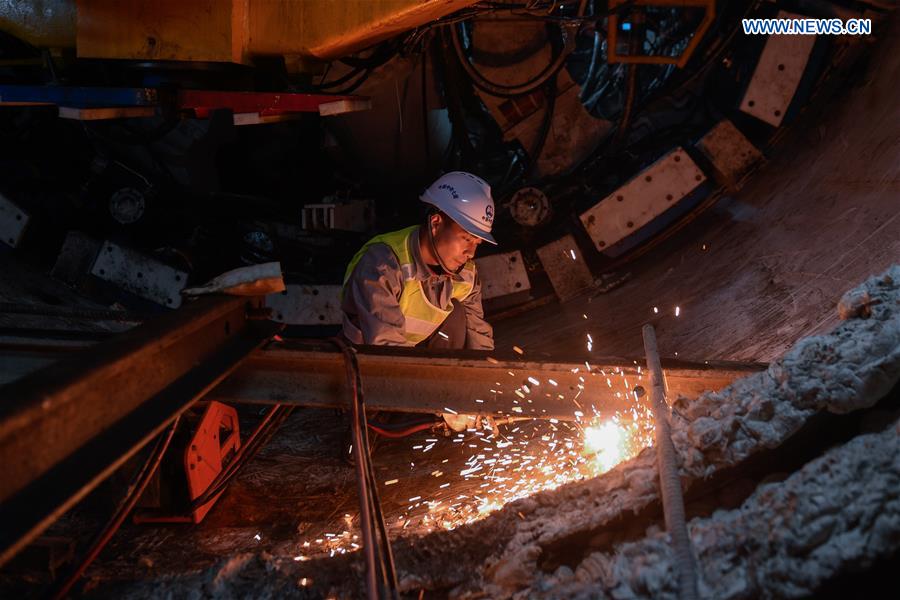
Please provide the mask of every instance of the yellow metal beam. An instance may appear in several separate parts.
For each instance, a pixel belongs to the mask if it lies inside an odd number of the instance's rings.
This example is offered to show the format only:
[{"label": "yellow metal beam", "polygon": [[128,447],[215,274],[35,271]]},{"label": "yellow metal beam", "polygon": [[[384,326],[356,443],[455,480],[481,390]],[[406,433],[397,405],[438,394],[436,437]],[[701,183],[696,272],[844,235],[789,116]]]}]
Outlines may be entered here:
[{"label": "yellow metal beam", "polygon": [[358,50],[406,30],[419,26],[473,4],[478,0],[306,0],[302,2],[287,0],[272,0],[268,2],[250,2],[250,49],[253,54],[297,54],[325,60],[339,57]]},{"label": "yellow metal beam", "polygon": [[254,56],[272,56],[283,55],[308,59],[329,60],[354,52],[406,30],[412,29],[473,4],[477,0],[192,0],[188,2],[181,0],[78,0],[77,45],[79,57],[119,59],[199,61],[247,63]]}]

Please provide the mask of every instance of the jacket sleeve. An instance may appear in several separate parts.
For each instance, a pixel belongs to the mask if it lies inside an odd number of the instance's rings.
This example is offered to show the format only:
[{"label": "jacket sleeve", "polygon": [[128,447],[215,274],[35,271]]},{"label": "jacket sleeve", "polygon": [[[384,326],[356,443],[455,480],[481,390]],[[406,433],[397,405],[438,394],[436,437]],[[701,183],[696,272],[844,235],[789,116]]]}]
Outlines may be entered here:
[{"label": "jacket sleeve", "polygon": [[399,299],[402,289],[402,279],[399,264],[393,252],[386,244],[376,244],[371,246],[358,262],[346,283],[342,303],[344,336],[353,343],[358,344],[401,346],[410,346],[404,335],[404,317],[399,306]]},{"label": "jacket sleeve", "polygon": [[466,348],[480,350],[494,350],[493,327],[485,321],[482,302],[482,291],[480,278],[476,271],[476,275],[472,292],[463,302],[466,312],[466,326],[467,330],[466,341]]}]

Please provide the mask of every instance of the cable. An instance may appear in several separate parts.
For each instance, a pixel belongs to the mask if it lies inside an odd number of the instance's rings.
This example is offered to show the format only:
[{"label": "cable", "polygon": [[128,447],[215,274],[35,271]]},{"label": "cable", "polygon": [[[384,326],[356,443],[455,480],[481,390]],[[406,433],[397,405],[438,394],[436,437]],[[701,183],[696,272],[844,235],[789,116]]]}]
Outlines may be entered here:
[{"label": "cable", "polygon": [[584,101],[593,79],[595,73],[595,69],[601,44],[599,31],[594,31],[594,42],[592,50],[591,60],[589,66],[588,72],[582,85],[582,88],[579,93],[579,100]]},{"label": "cable", "polygon": [[416,425],[397,431],[388,430],[372,424],[368,424],[368,428],[385,437],[394,439],[406,437],[418,432],[430,429],[434,426],[434,422],[429,422]]},{"label": "cable", "polygon": [[365,406],[360,372],[355,349],[342,339],[336,337],[331,340],[342,351],[351,399],[353,446],[353,454],[355,459],[360,507],[360,521],[363,537],[366,566],[367,597],[371,600],[378,600],[382,598],[399,599],[399,590],[391,547],[381,507],[374,470],[369,455]]},{"label": "cable", "polygon": [[68,594],[74,584],[80,579],[84,572],[96,558],[119,528],[142,495],[147,485],[158,468],[163,456],[168,448],[181,416],[177,416],[169,427],[168,434],[161,434],[158,438],[155,446],[135,479],[134,483],[116,511],[89,548],[81,562],[62,583],[55,589],[50,597],[54,600],[61,600]]},{"label": "cable", "polygon": [[[484,77],[474,66],[465,54],[462,44],[460,32],[460,26],[455,26],[450,28],[454,50],[461,65],[475,86],[486,92],[499,97],[509,97],[527,94],[537,89],[557,73],[565,64],[566,60],[576,47],[575,40],[577,36],[577,31],[567,32],[565,28],[559,27],[564,41],[563,47],[552,61],[539,73],[527,81],[511,86],[493,82]],[[584,15],[588,0],[580,0],[577,11],[577,16],[582,17]]]},{"label": "cable", "polygon": [[[343,76],[325,83],[316,84],[314,87],[318,90],[324,90],[341,85],[353,79],[353,78],[367,70],[366,68],[354,68]],[[327,69],[325,74],[327,77]]]},{"label": "cable", "polygon": [[[460,26],[452,26],[450,35],[457,58],[474,86],[494,96],[503,97],[510,97],[524,95],[532,92],[537,89],[558,72],[564,65],[567,58],[575,48],[575,33],[563,34],[564,43],[563,47],[550,63],[539,73],[526,81],[515,85],[505,85],[490,81],[477,70],[466,55],[461,39]],[[583,10],[586,0],[582,0],[579,11]]]},{"label": "cable", "polygon": [[[439,423],[440,421],[435,419],[434,414],[422,414],[417,418],[413,418],[406,421],[396,423],[392,422],[372,422],[372,424],[382,429],[394,432],[405,429],[425,423]],[[369,419],[373,419],[377,414],[375,415],[369,415]]]}]

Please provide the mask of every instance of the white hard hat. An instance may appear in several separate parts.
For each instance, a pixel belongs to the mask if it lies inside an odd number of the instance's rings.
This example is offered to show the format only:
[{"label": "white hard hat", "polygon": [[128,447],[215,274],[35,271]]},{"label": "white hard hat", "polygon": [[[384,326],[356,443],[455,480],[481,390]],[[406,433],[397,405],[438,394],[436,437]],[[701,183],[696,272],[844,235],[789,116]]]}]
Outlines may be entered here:
[{"label": "white hard hat", "polygon": [[438,208],[470,234],[495,245],[498,244],[490,233],[494,218],[494,203],[491,196],[490,187],[484,180],[467,172],[455,171],[443,175],[428,187],[419,198],[423,201]]}]

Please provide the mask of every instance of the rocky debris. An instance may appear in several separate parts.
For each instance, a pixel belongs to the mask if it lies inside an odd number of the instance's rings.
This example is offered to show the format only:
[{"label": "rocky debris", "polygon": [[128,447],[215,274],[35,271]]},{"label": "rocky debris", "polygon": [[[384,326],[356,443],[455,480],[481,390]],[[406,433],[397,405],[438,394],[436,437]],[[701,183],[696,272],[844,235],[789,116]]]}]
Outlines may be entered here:
[{"label": "rocky debris", "polygon": [[[698,560],[702,597],[729,600],[756,598],[797,598],[816,593],[823,585],[842,573],[867,569],[879,558],[890,557],[900,546],[900,421],[881,433],[862,435],[814,460],[781,483],[763,485],[737,510],[716,512],[711,518],[691,520],[689,530]],[[592,552],[573,570],[561,567],[552,575],[539,574],[529,589],[514,596],[526,598],[677,598],[677,578],[667,534],[659,532],[640,541],[622,544],[611,553]]]},{"label": "rocky debris", "polygon": [[[739,464],[759,451],[779,446],[818,411],[844,413],[876,404],[900,378],[900,266],[894,266],[882,275],[869,280],[844,298],[866,298],[867,311],[845,321],[829,334],[802,339],[784,357],[772,363],[767,371],[741,379],[721,391],[701,394],[696,400],[678,397],[673,404],[672,438],[680,458],[680,472],[685,488],[724,469]],[[487,563],[483,583],[494,597],[506,597],[533,583],[528,577],[516,577],[520,573],[542,576],[536,557],[545,549],[577,537],[580,532],[594,531],[629,512],[636,513],[659,501],[655,450],[649,447],[634,459],[620,465],[601,477],[535,496],[526,506],[527,521],[519,522],[508,543]]]}]

